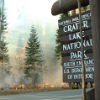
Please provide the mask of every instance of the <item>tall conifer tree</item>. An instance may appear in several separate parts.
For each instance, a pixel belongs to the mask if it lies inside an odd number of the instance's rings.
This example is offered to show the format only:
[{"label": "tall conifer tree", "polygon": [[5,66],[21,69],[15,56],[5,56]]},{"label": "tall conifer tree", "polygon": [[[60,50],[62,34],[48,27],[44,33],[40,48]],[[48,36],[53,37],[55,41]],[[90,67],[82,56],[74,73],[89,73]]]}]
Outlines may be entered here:
[{"label": "tall conifer tree", "polygon": [[60,39],[60,35],[59,28],[56,32],[56,45],[55,50],[56,58],[59,60],[61,56],[61,44]]},{"label": "tall conifer tree", "polygon": [[0,62],[3,63],[3,64],[8,62],[9,60],[8,53],[7,55],[8,51],[7,44],[5,40],[5,36],[4,36],[7,31],[7,26],[6,17],[4,13],[4,0],[0,0],[2,1],[0,3],[1,3],[0,8]]},{"label": "tall conifer tree", "polygon": [[25,74],[29,75],[32,70],[36,70],[37,68],[36,67],[40,64],[41,64],[42,61],[42,57],[40,47],[40,43],[38,38],[38,34],[37,34],[35,29],[33,25],[31,28],[31,31],[29,39],[27,43],[27,47],[25,49],[26,53],[25,62],[26,65],[25,70]]}]

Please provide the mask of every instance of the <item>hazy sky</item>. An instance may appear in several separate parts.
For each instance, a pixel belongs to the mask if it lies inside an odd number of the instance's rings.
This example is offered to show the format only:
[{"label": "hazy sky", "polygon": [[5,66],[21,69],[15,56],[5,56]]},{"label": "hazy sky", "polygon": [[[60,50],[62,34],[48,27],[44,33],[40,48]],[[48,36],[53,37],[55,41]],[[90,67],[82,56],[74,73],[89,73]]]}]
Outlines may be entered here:
[{"label": "hazy sky", "polygon": [[17,23],[18,25],[18,23],[20,19],[22,20],[23,18],[23,21],[27,20],[31,21],[29,20],[36,20],[36,19],[45,21],[45,22],[49,20],[54,19],[54,18],[51,14],[51,7],[53,3],[55,0],[5,0],[7,12],[8,14],[8,19],[10,22],[10,26],[11,28],[15,26]]},{"label": "hazy sky", "polygon": [[[41,33],[44,35],[44,34],[48,34],[49,33],[45,32],[47,26],[51,26],[47,24],[49,23],[55,25],[56,28],[57,26],[57,17],[58,19],[57,15],[56,17],[51,15],[51,10],[52,4],[57,0],[5,0],[5,11],[7,16],[8,28],[8,32],[6,36],[7,36],[7,40],[9,44],[10,45],[8,45],[10,49],[13,49],[9,51],[11,52],[9,53],[11,53],[15,52],[16,49],[19,43],[17,43],[23,41],[27,40],[28,36],[28,33],[30,29],[30,27],[32,24],[37,25],[42,27]],[[11,51],[13,50],[13,52]]]}]

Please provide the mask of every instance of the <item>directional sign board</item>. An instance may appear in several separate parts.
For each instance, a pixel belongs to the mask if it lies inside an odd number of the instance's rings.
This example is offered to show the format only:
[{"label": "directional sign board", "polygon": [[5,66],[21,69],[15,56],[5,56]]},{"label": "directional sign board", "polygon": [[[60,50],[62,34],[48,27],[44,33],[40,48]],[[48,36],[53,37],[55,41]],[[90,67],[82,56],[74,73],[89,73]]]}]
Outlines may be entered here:
[{"label": "directional sign board", "polygon": [[[82,66],[81,61],[82,57],[81,46],[81,38],[79,25],[80,27],[79,22],[79,17],[80,16],[76,15],[75,16],[63,18],[59,20],[58,21],[59,29],[61,37],[60,39],[61,41],[62,57],[63,74],[63,81],[66,82],[81,82],[82,76]],[[94,64],[93,53],[92,48],[93,44],[91,30],[91,14],[88,10],[88,12],[86,12],[81,15],[82,23],[82,31],[83,37],[84,41],[83,39],[84,55],[84,61],[86,69],[86,81],[93,81],[94,79]]]}]

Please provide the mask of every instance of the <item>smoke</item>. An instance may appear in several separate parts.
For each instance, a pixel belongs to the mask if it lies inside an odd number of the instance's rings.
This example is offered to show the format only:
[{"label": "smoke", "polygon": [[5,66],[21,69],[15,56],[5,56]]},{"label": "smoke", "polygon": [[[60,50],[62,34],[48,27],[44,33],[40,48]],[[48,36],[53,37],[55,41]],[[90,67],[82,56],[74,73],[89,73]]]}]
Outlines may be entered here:
[{"label": "smoke", "polygon": [[5,70],[6,69],[1,69],[0,67],[0,88],[4,87],[8,87],[10,85],[18,85],[20,81],[20,79],[22,76],[20,72],[17,72],[19,71],[15,69],[12,71],[13,68],[10,69],[12,70],[7,71],[7,69]]},{"label": "smoke", "polygon": [[[16,19],[12,21],[12,17],[11,13],[9,11],[12,10],[10,11],[14,10],[9,8],[13,6],[9,6],[8,12],[8,19],[10,26],[8,27],[10,31],[9,33],[11,34],[7,35],[9,43],[10,65],[11,64],[12,67],[10,69],[8,74],[6,71],[4,71],[0,70],[0,86],[2,86],[5,84],[14,84],[16,85],[22,82],[26,84],[30,84],[34,80],[38,81],[36,82],[47,82],[55,84],[57,83],[58,84],[62,83],[62,70],[61,61],[60,59],[57,63],[55,56],[55,51],[54,53],[56,43],[55,42],[56,36],[55,38],[56,31],[58,24],[58,20],[56,19],[55,21],[55,17],[52,17],[50,13],[49,14],[49,16],[46,16],[44,13],[44,11],[39,14],[38,19],[35,15],[37,14],[31,13],[33,14],[29,13],[30,9],[28,10],[26,5],[24,6],[23,4],[18,6],[19,8],[21,5],[21,9],[17,8],[13,8],[15,9],[14,13],[17,13],[13,17],[14,19]],[[36,30],[39,34],[39,38],[41,45],[42,52],[43,54],[44,62],[42,66],[43,68],[42,72],[38,72],[38,75],[35,71],[32,75],[32,79],[28,78],[25,77],[23,69],[24,67],[23,63],[23,59],[16,59],[16,44],[20,50],[22,48],[19,46],[23,46],[24,42],[24,41],[27,42],[26,39],[29,35],[30,24],[34,24],[35,22]],[[49,1],[47,2],[49,3],[45,4],[45,5],[52,4],[50,3],[51,1],[53,5],[53,0]],[[49,6],[50,10],[45,12],[46,13],[51,12],[50,11],[51,7]],[[34,7],[32,2],[30,7]],[[44,19],[41,20],[42,16]],[[15,4],[16,6],[14,7],[17,7],[16,3]],[[11,2],[7,2],[8,4]],[[36,80],[36,76],[38,79]],[[43,2],[42,2],[43,4],[45,3]],[[43,7],[44,6],[40,7],[43,8]],[[37,9],[32,9],[35,10]],[[48,9],[43,9],[46,10]],[[35,16],[36,18],[33,17]],[[17,21],[17,26],[16,24]],[[47,6],[46,8],[48,8]],[[40,12],[40,10],[38,11]],[[22,42],[23,44],[21,44]],[[10,16],[9,14],[10,13]],[[15,24],[14,22],[15,21]],[[14,33],[16,34],[13,34]],[[22,39],[19,39],[20,38]],[[18,50],[17,51],[18,53]]]},{"label": "smoke", "polygon": [[11,55],[10,60],[11,67],[10,70],[8,66],[9,72],[9,73],[4,70],[1,70],[0,68],[0,87],[6,87],[10,85],[17,85],[21,83],[23,83],[27,85],[35,82],[40,83],[40,82],[44,82],[44,83],[46,82],[51,84],[60,85],[61,85],[62,81],[62,71],[61,60],[57,61],[56,62],[55,51],[55,44],[56,46],[55,40],[56,36],[55,38],[56,30],[55,25],[50,24],[52,23],[49,23],[45,24],[44,28],[40,26],[37,27],[38,32],[39,34],[39,38],[40,42],[43,55],[44,63],[43,61],[42,68],[42,72],[33,72],[31,76],[31,78],[29,78],[25,77],[23,69],[24,68],[24,64],[23,60],[25,59],[16,59],[16,54]]},{"label": "smoke", "polygon": [[0,73],[0,88],[3,87],[4,87],[5,83],[5,79],[6,75],[5,70],[4,72],[1,68]]},{"label": "smoke", "polygon": [[52,22],[48,22],[46,23],[42,23],[41,26],[38,26],[37,29],[40,36],[40,40],[42,51],[44,57],[44,61],[42,67],[43,65],[43,77],[42,75],[43,79],[43,82],[47,82],[53,84],[61,84],[62,82],[62,71],[61,60],[57,61],[56,62],[55,51],[55,45],[56,45],[55,41],[56,37],[56,33],[57,25],[54,25],[58,23],[53,24]]}]

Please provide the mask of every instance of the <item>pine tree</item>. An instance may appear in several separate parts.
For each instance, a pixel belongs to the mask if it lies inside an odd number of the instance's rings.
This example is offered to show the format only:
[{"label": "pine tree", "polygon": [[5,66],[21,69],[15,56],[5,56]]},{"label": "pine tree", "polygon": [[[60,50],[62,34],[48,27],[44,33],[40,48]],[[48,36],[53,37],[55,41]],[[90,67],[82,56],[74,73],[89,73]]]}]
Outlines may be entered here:
[{"label": "pine tree", "polygon": [[[57,29],[56,34],[56,41],[55,54],[58,61],[61,57],[61,43],[60,38],[61,40],[61,34],[59,29]],[[69,16],[68,13],[68,12],[64,14],[61,14],[60,18],[58,19],[64,19]]]},{"label": "pine tree", "polygon": [[7,26],[6,17],[4,13],[4,7],[3,9],[4,5],[4,0],[2,4],[2,10],[0,7],[0,62],[3,64],[9,62],[9,58],[7,52],[8,52],[7,43],[5,41],[5,36],[4,36],[7,31]]},{"label": "pine tree", "polygon": [[55,50],[56,58],[59,60],[61,56],[61,46],[60,37],[60,33],[59,28],[56,32],[56,45]]},{"label": "pine tree", "polygon": [[25,61],[26,66],[25,69],[25,74],[28,75],[29,75],[32,70],[36,70],[36,66],[42,63],[42,57],[40,47],[40,43],[38,39],[38,34],[37,34],[35,29],[33,25],[31,28],[31,33],[29,39],[27,43],[27,47],[25,49],[26,54]]},{"label": "pine tree", "polygon": [[1,40],[0,43],[0,62],[3,63],[7,63],[9,60],[8,53],[7,55],[8,49],[6,45],[8,44],[3,40]]}]

